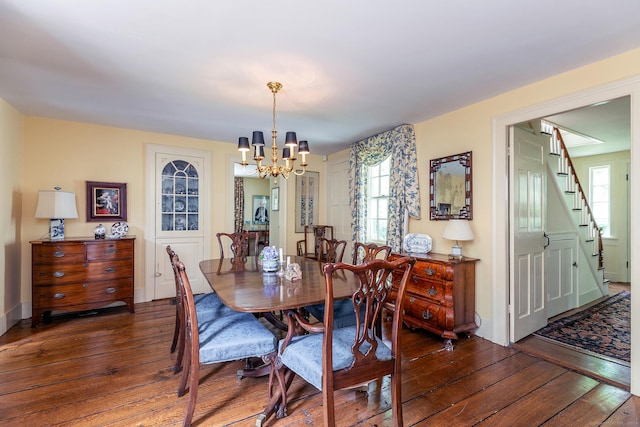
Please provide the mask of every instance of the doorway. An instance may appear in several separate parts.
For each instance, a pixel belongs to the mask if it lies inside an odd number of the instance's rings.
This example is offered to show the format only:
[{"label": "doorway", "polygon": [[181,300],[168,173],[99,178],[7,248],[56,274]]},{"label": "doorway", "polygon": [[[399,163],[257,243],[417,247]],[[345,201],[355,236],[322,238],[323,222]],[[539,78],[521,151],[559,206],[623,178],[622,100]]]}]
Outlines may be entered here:
[{"label": "doorway", "polygon": [[[539,117],[543,117],[624,96],[631,95],[631,165],[640,168],[640,133],[633,131],[640,128],[640,110],[635,99],[640,99],[640,76],[591,89],[529,108],[508,113],[494,118],[493,157],[493,179],[496,196],[493,200],[493,210],[492,230],[494,238],[492,265],[494,274],[492,323],[493,341],[508,346],[512,341],[512,332],[509,327],[509,306],[510,302],[509,287],[513,279],[513,257],[511,251],[510,236],[508,228],[509,219],[508,199],[499,196],[504,194],[504,189],[508,189],[512,181],[510,175],[514,171],[508,155],[508,140],[507,129],[512,125]],[[635,369],[637,362],[632,348],[631,379],[631,392],[636,395],[640,394],[640,369]],[[640,241],[637,237],[639,233],[632,224],[631,231],[631,253],[640,253]],[[630,216],[640,211],[640,200],[631,199]],[[632,264],[630,269],[631,281],[640,276],[640,266]],[[640,343],[640,330],[636,327],[632,332],[632,343]],[[631,305],[636,307],[640,306],[640,295],[632,292]],[[640,178],[632,174],[631,181],[631,188],[640,188]],[[632,324],[634,314],[632,308]]]}]

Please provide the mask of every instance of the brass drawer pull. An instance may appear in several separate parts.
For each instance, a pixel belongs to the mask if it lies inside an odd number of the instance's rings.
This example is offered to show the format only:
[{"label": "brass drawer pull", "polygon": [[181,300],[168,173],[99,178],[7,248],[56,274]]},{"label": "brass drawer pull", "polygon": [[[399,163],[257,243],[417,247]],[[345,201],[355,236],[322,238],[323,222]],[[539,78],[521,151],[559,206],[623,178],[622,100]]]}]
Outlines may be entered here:
[{"label": "brass drawer pull", "polygon": [[114,254],[116,253],[116,249],[110,249],[112,250],[107,250],[106,249],[105,254],[110,255]]},{"label": "brass drawer pull", "polygon": [[415,301],[415,297],[410,297],[409,301],[412,305]]},{"label": "brass drawer pull", "polygon": [[116,271],[116,268],[114,267],[107,267],[106,269],[105,267],[105,272],[111,273]]},{"label": "brass drawer pull", "polygon": [[437,295],[438,293],[434,286],[430,287],[432,288],[427,289],[427,294],[432,297]]},{"label": "brass drawer pull", "polygon": [[433,316],[433,314],[428,310],[422,312],[422,317],[424,320],[428,320],[432,318]]},{"label": "brass drawer pull", "polygon": [[413,282],[417,284],[419,282],[419,278],[414,275],[413,277],[412,275],[412,278]]},{"label": "brass drawer pull", "polygon": [[436,274],[436,270],[430,267],[427,267],[425,270],[426,274],[430,276],[432,276]]},{"label": "brass drawer pull", "polygon": [[52,273],[53,276],[57,278],[59,278],[65,276],[65,272],[61,271],[56,271]]},{"label": "brass drawer pull", "polygon": [[55,293],[53,296],[54,299],[61,299],[65,298],[65,294],[63,293]]},{"label": "brass drawer pull", "polygon": [[105,292],[109,294],[112,294],[116,292],[116,288],[112,287],[109,287],[105,289]]},{"label": "brass drawer pull", "polygon": [[53,253],[53,256],[59,258],[64,257],[65,255],[65,253],[61,251],[57,251]]}]

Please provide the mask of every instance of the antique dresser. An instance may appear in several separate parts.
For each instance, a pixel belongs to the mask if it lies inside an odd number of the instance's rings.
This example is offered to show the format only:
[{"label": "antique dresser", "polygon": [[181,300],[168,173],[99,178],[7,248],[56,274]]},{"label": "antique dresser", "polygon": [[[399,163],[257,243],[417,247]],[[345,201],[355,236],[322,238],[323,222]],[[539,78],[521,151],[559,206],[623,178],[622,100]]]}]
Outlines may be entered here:
[{"label": "antique dresser", "polygon": [[[451,345],[450,339],[458,339],[458,334],[463,332],[472,333],[477,327],[475,320],[475,264],[479,259],[463,257],[451,257],[447,255],[435,253],[422,254],[410,253],[392,253],[388,259],[394,260],[402,256],[411,256],[416,258],[416,263],[407,284],[407,290],[405,294],[404,314],[404,323],[411,328],[421,328],[439,335],[444,338],[447,346]],[[403,272],[398,271],[393,273],[390,301],[395,302],[397,287]]]},{"label": "antique dresser", "polygon": [[133,294],[134,290],[134,247],[135,237],[131,236],[118,239],[71,238],[62,240],[44,240],[32,241],[32,327],[37,326],[43,314],[48,314],[53,311],[79,311],[99,308],[120,301],[126,302],[130,313],[134,312]]}]

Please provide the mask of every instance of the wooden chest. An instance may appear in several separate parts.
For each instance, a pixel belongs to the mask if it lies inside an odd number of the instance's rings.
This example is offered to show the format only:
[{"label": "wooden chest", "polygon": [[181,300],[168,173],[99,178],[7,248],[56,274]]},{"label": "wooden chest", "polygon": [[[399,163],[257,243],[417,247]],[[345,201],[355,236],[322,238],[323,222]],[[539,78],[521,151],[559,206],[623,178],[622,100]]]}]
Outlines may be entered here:
[{"label": "wooden chest", "polygon": [[[425,254],[405,253],[398,254],[394,253],[389,256],[389,260],[394,260],[402,256],[411,256],[416,258],[416,263],[408,282],[404,302],[404,323],[411,328],[422,328],[437,334],[446,339],[457,339],[460,332],[471,332],[477,328],[475,321],[475,263],[479,260],[465,257],[461,259],[451,258],[447,255],[434,253]],[[397,287],[404,271],[398,271],[393,274],[390,300],[396,302]]]},{"label": "wooden chest", "polygon": [[133,296],[134,292],[134,247],[135,237],[126,237],[121,239],[96,240],[92,239],[67,239],[60,241],[41,240],[32,242],[32,327],[36,327],[42,315],[54,311],[74,311],[87,310],[102,307],[121,300],[126,303],[130,312],[134,312]]}]

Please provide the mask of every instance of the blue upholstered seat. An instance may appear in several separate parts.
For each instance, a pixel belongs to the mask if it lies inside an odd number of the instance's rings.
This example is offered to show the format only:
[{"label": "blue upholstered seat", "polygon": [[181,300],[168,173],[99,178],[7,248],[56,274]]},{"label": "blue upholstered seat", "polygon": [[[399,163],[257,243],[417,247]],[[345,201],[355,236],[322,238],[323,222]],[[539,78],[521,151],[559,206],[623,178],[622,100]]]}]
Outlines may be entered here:
[{"label": "blue upholstered seat", "polygon": [[254,357],[260,357],[275,350],[277,342],[275,335],[271,332],[251,313],[245,313],[234,311],[223,304],[216,309],[210,307],[205,311],[201,312],[197,311],[200,353],[200,363],[205,364],[231,361]]},{"label": "blue upholstered seat", "polygon": [[[345,300],[334,301],[334,329],[342,328],[356,325],[356,318],[353,305],[351,299],[345,299]],[[323,303],[305,307],[306,310],[318,320],[322,322],[324,318],[325,307]],[[365,313],[361,312],[361,320]]]},{"label": "blue upholstered seat", "polygon": [[207,311],[211,309],[215,310],[224,305],[217,295],[213,292],[195,295],[194,296],[194,302],[196,306],[196,312]]},{"label": "blue upholstered seat", "polygon": [[[281,362],[318,389],[322,391],[322,380],[323,334],[317,333],[294,337],[280,356]],[[333,372],[347,368],[352,364],[354,359],[351,349],[354,343],[356,326],[351,326],[333,330],[333,358],[332,362]],[[380,339],[376,337],[378,344],[376,351],[376,357],[380,360],[390,360],[392,356],[391,349]],[[370,347],[366,341],[359,350],[364,354]],[[279,346],[285,341],[281,340]]]}]

